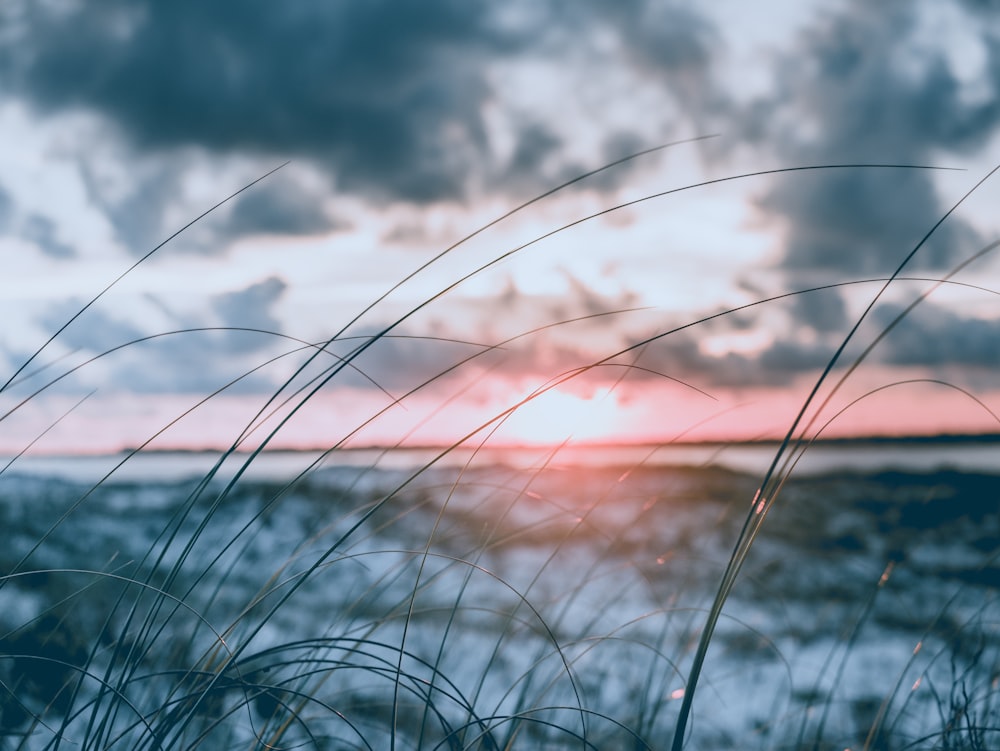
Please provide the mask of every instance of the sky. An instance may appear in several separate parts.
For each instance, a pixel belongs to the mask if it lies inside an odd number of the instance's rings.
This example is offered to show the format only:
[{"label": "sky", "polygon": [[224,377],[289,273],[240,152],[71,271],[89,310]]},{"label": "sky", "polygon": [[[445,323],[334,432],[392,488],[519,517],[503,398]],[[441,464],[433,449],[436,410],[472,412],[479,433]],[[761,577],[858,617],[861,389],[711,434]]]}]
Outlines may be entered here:
[{"label": "sky", "polygon": [[477,442],[737,440],[766,437],[924,434],[1000,431],[1000,264],[991,246],[1000,238],[1000,176],[984,180],[1000,160],[1000,4],[983,0],[681,3],[650,0],[445,0],[348,2],[8,0],[0,8],[0,311],[3,317],[0,452],[92,452],[134,447],[317,447]]}]

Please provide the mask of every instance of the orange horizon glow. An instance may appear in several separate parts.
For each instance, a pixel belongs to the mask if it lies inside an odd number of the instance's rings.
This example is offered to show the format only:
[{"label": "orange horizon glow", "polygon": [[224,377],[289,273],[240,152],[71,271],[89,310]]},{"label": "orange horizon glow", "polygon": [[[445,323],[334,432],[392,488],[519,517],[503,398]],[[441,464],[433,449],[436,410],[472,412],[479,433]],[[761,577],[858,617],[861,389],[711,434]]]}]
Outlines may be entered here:
[{"label": "orange horizon glow", "polygon": [[[501,383],[483,383],[488,395],[472,394],[445,403],[440,394],[415,395],[401,405],[386,405],[385,395],[350,389],[321,394],[300,410],[267,441],[268,448],[294,450],[452,446],[529,447],[571,445],[657,445],[677,443],[734,443],[781,440],[794,422],[810,384],[806,381],[791,388],[718,392],[715,402],[673,389],[623,383],[614,388],[604,386],[588,391],[565,384],[547,390],[503,388]],[[148,400],[136,394],[103,398],[96,397],[71,410],[76,400],[66,397],[24,405],[4,419],[0,452],[11,457],[29,447],[32,454],[112,453],[141,446],[198,400],[190,395]],[[998,434],[1000,426],[987,407],[1000,401],[998,391],[976,395],[983,405],[961,392],[932,383],[905,383],[854,400],[867,392],[860,387],[836,397],[815,422],[803,421],[795,434],[826,439]],[[174,424],[147,445],[149,450],[225,450],[245,432],[264,398],[218,395]],[[253,430],[239,448],[252,450],[279,425],[280,414]],[[49,428],[39,437],[38,424]]]}]

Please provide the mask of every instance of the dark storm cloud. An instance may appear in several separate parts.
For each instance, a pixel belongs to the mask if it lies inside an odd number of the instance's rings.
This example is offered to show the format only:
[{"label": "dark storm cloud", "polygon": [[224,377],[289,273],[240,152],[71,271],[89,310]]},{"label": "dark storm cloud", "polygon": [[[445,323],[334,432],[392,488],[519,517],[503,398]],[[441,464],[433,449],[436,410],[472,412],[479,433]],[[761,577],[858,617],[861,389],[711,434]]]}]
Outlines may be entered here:
[{"label": "dark storm cloud", "polygon": [[108,0],[98,3],[27,4],[7,17],[15,39],[0,56],[1,75],[42,113],[83,108],[108,115],[136,147],[146,151],[192,145],[216,153],[241,153],[310,160],[324,167],[339,189],[379,199],[424,202],[463,198],[474,181],[533,170],[532,157],[560,149],[559,137],[531,121],[522,122],[513,159],[508,165],[494,164],[483,113],[484,105],[498,103],[490,77],[495,62],[532,55],[547,59],[588,46],[597,31],[616,37],[632,76],[652,77],[679,96],[698,96],[710,55],[711,31],[692,11],[655,2],[506,4],[451,0],[275,3],[264,0],[205,2],[186,0],[171,2]]},{"label": "dark storm cloud", "polygon": [[[513,153],[508,162],[508,179],[525,182],[529,185],[536,183],[539,171],[545,161],[558,153],[561,146],[561,139],[542,123],[529,123],[522,128]],[[562,175],[563,180],[568,179],[569,175]],[[578,174],[583,170],[575,170]]]},{"label": "dark storm cloud", "polygon": [[[952,365],[976,368],[995,368],[1000,366],[1000,323],[993,319],[963,317],[945,308],[925,302],[913,310],[896,326],[879,346],[879,357],[890,364],[906,366],[930,366]],[[903,309],[898,305],[886,305],[876,310],[876,319],[883,327],[893,321]]]},{"label": "dark storm cloud", "polygon": [[789,340],[778,340],[763,351],[758,358],[757,367],[763,375],[764,383],[785,383],[792,377],[802,373],[812,372],[817,373],[826,367],[840,342],[820,343],[815,342],[806,344]]},{"label": "dark storm cloud", "polygon": [[[799,178],[784,178],[760,204],[764,209],[788,222],[783,265],[790,272],[812,271],[843,272],[854,278],[891,274],[946,211],[936,195],[931,180],[927,175],[910,171],[890,170],[876,172],[858,169]],[[948,268],[949,261],[972,249],[978,238],[968,226],[956,220],[941,226],[912,262],[912,267]],[[888,149],[883,156],[890,159],[895,154]]]},{"label": "dark storm cloud", "polygon": [[[887,3],[852,2],[841,13],[821,15],[792,49],[779,57],[775,92],[754,103],[744,120],[746,139],[775,148],[779,166],[859,162],[948,164],[947,155],[969,153],[996,132],[1000,118],[1000,51],[987,37],[989,25],[970,17],[964,29],[968,42],[984,41],[990,59],[976,82],[963,81],[954,69],[943,37],[929,39],[918,23],[921,5],[898,1]],[[760,201],[761,208],[787,225],[783,264],[793,277],[799,272],[816,270],[855,277],[892,272],[950,206],[935,190],[933,173],[920,171],[856,169],[783,176]],[[914,260],[913,266],[947,269],[979,242],[969,225],[955,215],[940,228]],[[832,305],[829,321],[812,320],[820,327],[837,325],[841,312]],[[986,87],[989,97],[971,96],[972,89]]]},{"label": "dark storm cloud", "polygon": [[681,330],[633,351],[642,354],[637,364],[648,371],[637,370],[629,377],[634,380],[639,379],[660,378],[664,375],[684,381],[709,392],[719,388],[779,387],[788,385],[802,374],[818,374],[828,363],[840,341],[834,338],[804,342],[791,338],[778,339],[758,352],[746,352],[732,351],[716,354],[707,353],[701,345],[698,334]]},{"label": "dark storm cloud", "polygon": [[702,351],[697,337],[683,330],[644,345],[637,345],[639,340],[633,339],[629,344],[636,347],[615,362],[637,365],[628,376],[631,382],[650,380],[658,381],[665,377],[682,381],[702,390],[710,390],[721,385],[750,386],[758,383],[756,363],[742,354],[730,353],[720,356],[709,355]]},{"label": "dark storm cloud", "polygon": [[837,332],[846,333],[849,322],[847,315],[847,309],[840,290],[836,289],[826,289],[794,296],[790,302],[790,315],[797,327],[808,327],[822,333]]},{"label": "dark storm cloud", "polygon": [[83,3],[59,12],[34,7],[27,12],[30,33],[18,67],[24,92],[44,111],[82,105],[109,114],[141,148],[196,144],[214,151],[318,156],[336,165],[338,181],[347,189],[377,187],[418,201],[457,194],[458,182],[443,132],[456,127],[464,138],[481,139],[477,110],[489,93],[483,80],[475,74],[477,58],[501,52],[508,43],[503,33],[493,31],[479,5],[459,2],[343,3],[202,2],[132,3],[111,0],[98,7]]},{"label": "dark storm cloud", "polygon": [[321,206],[317,196],[309,193],[292,180],[276,176],[242,195],[232,210],[223,229],[228,235],[310,235],[323,233],[342,228],[341,224],[328,215]]}]

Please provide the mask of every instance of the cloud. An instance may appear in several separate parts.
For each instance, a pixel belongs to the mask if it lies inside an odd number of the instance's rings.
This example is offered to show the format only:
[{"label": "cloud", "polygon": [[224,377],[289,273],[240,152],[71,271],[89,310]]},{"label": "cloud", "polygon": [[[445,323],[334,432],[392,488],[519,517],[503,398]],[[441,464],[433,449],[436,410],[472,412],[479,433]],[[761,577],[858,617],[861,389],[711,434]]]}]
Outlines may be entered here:
[{"label": "cloud", "polygon": [[[495,294],[453,299],[448,318],[433,319],[426,328],[400,328],[365,351],[356,361],[358,367],[387,389],[397,390],[414,386],[471,357],[452,377],[488,369],[494,375],[517,381],[544,379],[562,372],[589,364],[623,346],[618,324],[626,322],[625,315],[603,315],[628,307],[625,302],[633,302],[627,292],[618,300],[601,295],[566,271],[569,290],[563,294],[530,294],[523,292],[511,278]],[[335,352],[345,357],[359,342],[351,340],[337,344]],[[351,375],[351,385],[367,385]],[[435,339],[417,336],[427,330]],[[557,324],[538,330],[539,325]],[[597,316],[578,321],[582,316]],[[370,334],[379,329],[365,329]]]},{"label": "cloud", "polygon": [[803,343],[785,339],[775,342],[761,353],[756,363],[757,369],[764,374],[763,383],[780,385],[788,382],[793,377],[803,373],[818,373],[827,366],[836,349],[836,343],[827,343],[819,342]]},{"label": "cloud", "polygon": [[10,224],[13,215],[14,205],[9,193],[0,185],[0,232],[6,232]]},{"label": "cloud", "polygon": [[[108,314],[96,307],[91,307],[80,317],[73,321],[59,336],[58,343],[72,350],[83,350],[92,354],[97,354],[144,336],[143,332],[129,321]],[[54,332],[60,328],[83,308],[84,302],[78,299],[71,299],[59,304],[54,305],[41,317],[40,322],[47,330]]]},{"label": "cloud", "polygon": [[[375,384],[397,396],[426,382],[436,379],[439,387],[470,371],[480,372],[476,364],[465,364],[450,373],[451,366],[458,366],[468,358],[485,350],[484,346],[459,340],[451,341],[412,335],[405,331],[396,331],[386,337],[380,338],[351,360],[351,366],[342,370],[337,376],[336,384],[365,388],[376,388]],[[373,336],[375,331],[337,344],[332,348],[339,357],[346,358],[366,343],[365,336]]]},{"label": "cloud", "polygon": [[[117,190],[107,190],[95,174],[86,154],[80,154],[79,165],[87,185],[89,197],[99,209],[110,221],[118,240],[130,254],[141,257],[180,227],[167,225],[165,221],[167,213],[182,192],[183,173],[189,165],[182,159],[145,161],[139,169],[132,165],[126,178],[121,181],[125,186],[116,186]],[[184,249],[186,245],[174,243],[173,249]],[[87,151],[87,144],[81,144],[81,151]]]},{"label": "cloud", "polygon": [[45,255],[53,259],[65,260],[75,257],[77,253],[74,247],[60,238],[58,225],[49,217],[36,213],[29,213],[25,216],[23,212],[18,212],[14,198],[0,185],[0,234],[13,234],[34,245]]},{"label": "cloud", "polygon": [[[212,300],[212,307],[224,326],[249,328],[275,332],[281,332],[282,325],[272,312],[272,308],[281,298],[288,284],[275,275],[259,282],[255,283],[241,290],[217,296]],[[230,351],[243,351],[257,349],[260,345],[260,337],[249,333],[245,336],[238,335],[225,337]]]},{"label": "cloud", "polygon": [[[929,177],[914,172],[884,171],[876,173],[861,169],[824,175],[802,181],[791,179],[774,188],[760,204],[763,209],[787,222],[783,268],[791,272],[821,271],[861,278],[892,273],[947,210],[939,200]],[[944,269],[955,259],[970,251],[979,239],[968,224],[953,222],[941,226],[909,267]]]},{"label": "cloud", "polygon": [[[637,370],[628,376],[631,381],[662,379],[663,375],[678,379],[710,393],[718,389],[744,389],[760,387],[782,388],[792,384],[801,376],[819,373],[828,363],[840,342],[837,333],[830,336],[802,338],[791,334],[779,337],[756,350],[731,350],[713,354],[704,346],[702,338],[707,332],[700,329],[677,331],[643,346],[636,346],[641,338],[631,338],[629,344],[635,347],[632,351],[640,356],[636,364],[647,371]],[[634,355],[619,358],[619,362],[632,362]]]},{"label": "cloud", "polygon": [[617,4],[608,4],[604,6],[609,15],[618,17],[630,43],[624,50],[632,55],[638,65],[654,73],[670,70],[689,71],[693,77],[711,66],[714,50],[720,39],[709,22],[689,7],[667,3],[643,3],[634,1]]},{"label": "cloud", "polygon": [[30,216],[26,219],[23,234],[26,239],[33,243],[49,257],[59,259],[67,259],[76,256],[76,251],[69,245],[58,239],[56,225],[49,219],[43,216],[35,214]]},{"label": "cloud", "polygon": [[45,112],[78,106],[107,113],[141,149],[196,145],[212,151],[314,156],[330,165],[343,189],[386,193],[418,202],[459,196],[465,167],[454,157],[463,140],[481,151],[483,136],[480,108],[491,93],[481,71],[483,59],[515,51],[522,40],[492,22],[483,5],[441,0],[434,2],[320,3],[220,2],[209,5],[194,1],[133,3],[111,0],[97,8],[80,2],[58,12],[37,4],[27,11],[28,29],[18,63],[22,92]]},{"label": "cloud", "polygon": [[850,322],[847,315],[847,310],[841,291],[833,288],[805,294],[795,295],[790,301],[791,307],[789,313],[796,326],[810,328],[821,333],[845,333]]},{"label": "cloud", "polygon": [[[781,165],[872,162],[887,163],[948,164],[940,155],[968,153],[984,144],[1000,123],[1000,55],[987,36],[986,25],[959,13],[950,23],[964,50],[981,44],[986,51],[982,64],[972,72],[961,71],[953,39],[934,26],[936,5],[895,1],[876,5],[853,1],[837,14],[823,14],[791,49],[779,56],[775,91],[753,103],[746,113],[744,136],[757,145],[771,145]],[[935,175],[928,171],[852,169],[784,176],[759,200],[760,209],[786,226],[783,267],[794,273],[810,270],[861,276],[891,272],[949,207],[935,189]],[[980,241],[972,227],[955,216],[944,224],[917,256],[913,265],[945,269]],[[980,88],[992,93],[986,97],[974,95]]]},{"label": "cloud", "polygon": [[256,235],[313,235],[341,229],[345,226],[329,216],[320,204],[319,197],[306,190],[293,180],[275,176],[240,196],[230,214],[228,222],[223,228],[224,232],[233,236]]},{"label": "cloud", "polygon": [[[537,184],[539,172],[547,161],[558,155],[562,142],[552,129],[541,123],[528,121],[517,135],[517,141],[512,154],[508,159],[506,181],[519,181],[529,186]],[[571,178],[570,171],[583,172],[570,167],[564,175],[554,176],[554,182],[563,182]]]},{"label": "cloud", "polygon": [[[66,347],[99,353],[133,340],[162,333],[167,330],[217,326],[256,329],[266,332],[280,333],[283,325],[273,312],[273,307],[281,299],[287,284],[275,275],[239,290],[214,296],[209,303],[217,321],[196,320],[189,315],[182,320],[154,298],[145,301],[155,307],[161,319],[164,315],[176,321],[174,325],[155,330],[142,327],[134,322],[142,318],[138,314],[130,319],[108,313],[97,307],[91,307],[62,333],[59,340]],[[274,339],[250,332],[243,336],[236,332],[217,331],[197,335],[208,336],[218,353],[229,354],[249,353],[269,348]],[[55,330],[83,307],[79,300],[71,300],[55,306],[42,318],[42,322],[48,329]],[[180,355],[182,343],[165,336],[163,348],[175,347],[170,353]]]},{"label": "cloud", "polygon": [[[707,21],[679,5],[633,0],[621,3],[471,3],[458,0],[415,0],[336,3],[309,0],[293,3],[179,0],[172,2],[109,0],[102,2],[31,3],[8,13],[12,39],[0,61],[14,92],[44,114],[85,109],[106,115],[135,148],[145,153],[193,146],[212,154],[238,154],[310,160],[328,171],[338,189],[381,201],[427,202],[465,199],[474,186],[502,175],[529,174],[534,157],[560,153],[565,137],[523,114],[506,99],[495,77],[497,63],[533,59],[543,63],[572,59],[575,70],[590,58],[591,81],[603,76],[607,60],[579,52],[599,49],[611,37],[614,57],[623,61],[625,77],[650,81],[686,99],[702,97],[714,39]],[[503,157],[493,144],[485,115],[487,107],[499,108],[514,133],[514,152]],[[564,159],[563,173],[573,161]]]},{"label": "cloud", "polygon": [[[952,366],[994,369],[1000,365],[1000,325],[994,320],[964,316],[925,301],[903,319],[880,345],[878,356],[889,364],[903,366]],[[902,305],[888,304],[875,310],[875,318],[881,326],[886,326],[902,312]]]},{"label": "cloud", "polygon": [[[149,317],[171,322],[154,329],[140,323],[147,311],[140,305],[131,318],[95,306],[88,309],[62,332],[56,341],[59,346],[80,353],[72,360],[79,362],[98,355],[96,360],[79,371],[73,380],[62,383],[61,388],[76,391],[111,387],[133,393],[164,393],[207,394],[236,379],[240,379],[230,393],[270,393],[276,386],[273,372],[266,369],[244,378],[240,378],[275,355],[300,349],[305,345],[266,333],[281,331],[282,325],[271,311],[285,290],[285,283],[277,277],[271,277],[240,290],[217,296],[210,302],[217,321],[197,320],[189,315],[180,319],[155,298],[146,298],[143,302],[156,308],[157,316]],[[82,300],[69,300],[51,307],[39,322],[48,330],[55,331],[82,308]],[[211,326],[216,325],[257,329],[261,331],[223,331]]]}]

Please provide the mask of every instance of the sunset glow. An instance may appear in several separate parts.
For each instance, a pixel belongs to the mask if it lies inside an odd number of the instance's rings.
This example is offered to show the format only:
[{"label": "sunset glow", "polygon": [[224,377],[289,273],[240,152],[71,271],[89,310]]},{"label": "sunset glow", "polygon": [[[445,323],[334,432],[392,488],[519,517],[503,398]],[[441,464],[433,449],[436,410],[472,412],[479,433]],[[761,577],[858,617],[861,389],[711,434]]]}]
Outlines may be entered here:
[{"label": "sunset glow", "polygon": [[581,442],[616,442],[630,439],[628,435],[622,433],[622,414],[616,395],[605,388],[589,396],[581,396],[555,387],[537,394],[527,396],[525,401],[504,421],[496,435],[497,442],[530,445],[560,443],[564,441]]}]

